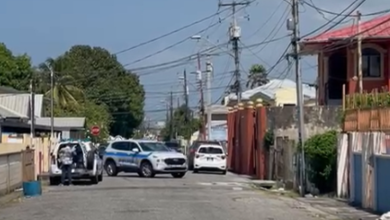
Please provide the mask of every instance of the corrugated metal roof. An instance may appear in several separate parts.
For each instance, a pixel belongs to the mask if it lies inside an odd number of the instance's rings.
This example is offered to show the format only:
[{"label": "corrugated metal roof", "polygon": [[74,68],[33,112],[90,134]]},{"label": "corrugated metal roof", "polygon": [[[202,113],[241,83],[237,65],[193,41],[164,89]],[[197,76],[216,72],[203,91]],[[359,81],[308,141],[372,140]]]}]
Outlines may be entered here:
[{"label": "corrugated metal roof", "polygon": [[[362,38],[379,37],[390,37],[390,14],[386,14],[361,23],[360,26],[360,30],[362,33]],[[331,30],[313,37],[309,37],[302,42],[316,42],[327,41],[330,39],[340,39],[347,38],[353,36],[357,34],[357,26],[356,24],[350,25],[339,29]]]},{"label": "corrugated metal roof", "polygon": [[28,118],[26,117],[3,106],[0,106],[0,117],[3,118]]},{"label": "corrugated metal roof", "polygon": [[[29,117],[30,115],[29,111],[30,107],[30,94],[26,93],[22,94],[0,94],[0,105],[17,113],[24,116],[25,117]],[[43,101],[43,95],[41,94],[36,94],[35,97],[35,116],[37,117],[41,117]]]},{"label": "corrugated metal roof", "polygon": [[[83,117],[55,117],[54,120],[54,127],[59,128],[84,128],[85,124],[85,118]],[[37,118],[36,117],[35,122],[37,125],[46,126],[51,126],[51,118],[49,117],[43,117],[41,118]]]}]

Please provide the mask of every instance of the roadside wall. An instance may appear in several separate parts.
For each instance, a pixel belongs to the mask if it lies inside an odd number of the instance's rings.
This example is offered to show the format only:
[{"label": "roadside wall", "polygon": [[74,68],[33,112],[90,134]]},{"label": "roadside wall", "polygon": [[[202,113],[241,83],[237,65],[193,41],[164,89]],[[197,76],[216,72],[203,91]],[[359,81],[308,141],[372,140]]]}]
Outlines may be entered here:
[{"label": "roadside wall", "polygon": [[[286,106],[282,107],[267,107],[267,130],[273,132],[274,136],[274,146],[269,151],[269,155],[268,178],[285,182],[287,188],[297,188],[299,177],[299,156],[297,153],[296,147],[298,142],[298,116],[297,107],[293,106]],[[330,130],[340,130],[341,113],[339,107],[331,106],[304,106],[304,116],[305,124],[304,131],[307,139],[308,138],[316,134],[323,133]],[[309,182],[308,186],[312,185]]]},{"label": "roadside wall", "polygon": [[[307,138],[320,133],[335,129],[338,130],[340,129],[341,116],[340,107],[336,106],[305,106],[304,109],[305,133]],[[267,128],[273,130],[275,137],[287,137],[291,140],[297,140],[298,129],[297,125],[298,120],[298,116],[297,107],[293,106],[286,106],[284,107],[271,107],[267,108]]]},{"label": "roadside wall", "polygon": [[13,191],[14,190],[20,187],[21,187],[22,181],[22,159],[21,152],[13,152],[15,153],[1,154],[0,155],[0,195],[3,195]]}]

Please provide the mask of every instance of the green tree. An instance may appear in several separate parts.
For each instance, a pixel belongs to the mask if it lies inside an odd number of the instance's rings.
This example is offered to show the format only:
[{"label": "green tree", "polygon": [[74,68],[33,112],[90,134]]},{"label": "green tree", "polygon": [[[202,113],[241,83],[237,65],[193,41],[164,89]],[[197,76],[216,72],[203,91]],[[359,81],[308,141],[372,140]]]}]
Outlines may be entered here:
[{"label": "green tree", "polygon": [[191,135],[196,131],[198,130],[200,126],[200,122],[198,119],[192,118],[186,119],[186,112],[188,115],[192,115],[192,111],[189,109],[184,105],[181,106],[174,111],[173,118],[168,120],[165,127],[164,127],[161,132],[161,136],[165,139],[163,140],[169,140],[171,134],[175,135],[182,136],[186,139],[190,139]]},{"label": "green tree", "polygon": [[144,93],[143,87],[140,83],[138,76],[126,70],[119,62],[115,56],[109,53],[106,49],[99,47],[92,47],[85,45],[78,45],[73,47],[62,55],[54,59],[58,67],[55,67],[55,72],[61,76],[66,76],[67,79],[73,78],[74,86],[83,90],[86,100],[90,100],[98,105],[103,105],[107,107],[112,119],[109,130],[112,135],[120,135],[126,137],[130,137],[135,128],[139,126],[143,119]]},{"label": "green tree", "polygon": [[265,68],[261,65],[259,64],[256,64],[252,65],[249,71],[248,79],[246,83],[246,87],[250,89],[267,84],[269,81],[267,77],[267,73]]},{"label": "green tree", "polygon": [[304,145],[305,153],[305,157],[307,161],[308,166],[307,167],[308,176],[311,183],[312,183],[319,189],[321,193],[326,193],[335,190],[335,188],[337,177],[337,131],[331,130],[333,131],[328,131],[322,134],[318,134],[311,137],[306,141]]},{"label": "green tree", "polygon": [[11,87],[18,90],[25,91],[29,90],[29,81],[31,78],[32,71],[31,61],[29,56],[25,54],[16,56],[8,49],[4,43],[0,43],[0,85],[5,86]]},{"label": "green tree", "polygon": [[[74,108],[78,107],[80,101],[84,101],[85,98],[83,89],[77,87],[76,81],[73,76],[66,73],[63,68],[63,64],[62,57],[58,57],[57,59],[48,58],[45,63],[40,64],[35,74],[35,80],[38,87],[37,91],[44,93],[46,97],[51,97],[52,89],[54,94],[53,98],[56,105],[61,108]],[[53,88],[51,88],[51,82],[50,71],[49,67],[53,69],[54,75],[53,74],[54,83]]]},{"label": "green tree", "polygon": [[[111,115],[108,112],[108,108],[104,104],[98,105],[91,101],[86,100],[85,102],[80,102],[78,106],[74,108],[62,108],[58,106],[55,106],[54,113],[55,117],[86,117],[86,129],[90,128],[96,125],[100,127],[100,133],[98,137],[97,136],[97,141],[103,140],[105,138],[109,136],[109,127],[112,121]],[[87,136],[91,136],[91,134],[87,132]]]}]

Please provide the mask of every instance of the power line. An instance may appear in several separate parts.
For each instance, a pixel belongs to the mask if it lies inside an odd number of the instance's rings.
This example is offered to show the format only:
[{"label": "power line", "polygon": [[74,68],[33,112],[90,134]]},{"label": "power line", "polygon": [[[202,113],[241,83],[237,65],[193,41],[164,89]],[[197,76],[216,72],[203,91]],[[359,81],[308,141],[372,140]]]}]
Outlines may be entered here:
[{"label": "power line", "polygon": [[113,54],[115,54],[116,55],[127,52],[129,51],[140,47],[154,42],[171,35],[179,32],[193,26],[198,24],[215,17],[223,12],[229,10],[227,9],[220,11],[219,10],[215,13],[206,17],[191,23],[186,25],[182,27],[167,33],[163,34],[159,36],[144,42],[140,43],[129,48],[124,49]]},{"label": "power line", "polygon": [[[136,60],[126,64],[124,64],[124,66],[128,66],[133,64],[138,63],[156,55],[157,55],[176,46],[181,44],[190,39],[193,35],[190,36],[185,38],[175,43],[164,48],[153,53]],[[194,34],[196,35],[200,34],[217,25],[221,22],[220,21],[223,21],[227,19],[233,15],[233,13],[232,13],[219,21],[207,27],[196,33]],[[246,7],[243,7],[237,10],[241,10]]]},{"label": "power line", "polygon": [[[333,25],[326,30],[321,33],[321,34],[326,32],[332,29],[338,25],[347,18],[349,17],[347,16],[345,16],[337,22],[334,21],[349,9],[354,6],[354,4],[358,2],[360,0],[355,0],[341,12],[324,24],[320,26],[312,31],[300,37],[302,39],[307,37],[313,34],[327,26],[332,23],[335,22]],[[353,13],[353,11],[357,9],[359,6],[365,2],[365,0],[361,0],[359,4],[353,8],[349,14],[349,15]]]},{"label": "power line", "polygon": [[[343,16],[352,17],[356,17],[356,15],[350,14],[345,14],[333,12],[316,6],[315,5],[312,0],[311,3],[310,3],[306,1],[302,1],[302,3],[318,11],[329,14],[334,15]],[[363,14],[361,15],[362,17],[365,16],[365,17],[370,16],[380,15],[382,14],[389,13],[390,11],[390,9],[385,9],[380,11]]]}]

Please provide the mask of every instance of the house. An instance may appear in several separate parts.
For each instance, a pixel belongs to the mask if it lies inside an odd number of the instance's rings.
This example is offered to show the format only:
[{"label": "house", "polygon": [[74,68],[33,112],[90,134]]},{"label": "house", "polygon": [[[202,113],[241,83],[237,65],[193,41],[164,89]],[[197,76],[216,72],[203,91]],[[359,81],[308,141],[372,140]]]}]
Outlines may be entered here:
[{"label": "house", "polygon": [[[267,105],[276,106],[289,106],[297,104],[296,87],[296,83],[289,79],[271,79],[267,84],[260,86],[250,90],[244,91],[242,94],[242,102],[254,101],[258,99],[262,99]],[[303,87],[303,92],[305,103],[308,105],[314,105],[317,93],[316,88],[312,87],[308,85],[304,84]],[[236,94],[230,94],[225,97],[223,101],[224,105],[232,107],[237,104],[237,98]]]},{"label": "house", "polygon": [[[4,135],[6,140],[9,135],[22,134],[30,134],[31,128],[31,96],[29,93],[18,91],[8,87],[0,87],[0,136],[2,141]],[[85,117],[80,117],[78,118],[54,118],[54,131],[57,137],[68,138],[83,138],[85,133]],[[42,94],[36,94],[35,98],[34,113],[35,123],[34,127],[37,135],[42,133],[49,134],[51,130],[50,118],[42,117],[43,113],[43,104],[44,98]]]},{"label": "house", "polygon": [[390,14],[386,14],[361,23],[360,25],[354,24],[338,29],[326,32],[322,34],[304,39],[301,43],[302,55],[317,55],[318,61],[318,101],[320,105],[337,105],[341,104],[343,95],[343,85],[345,85],[345,93],[349,94],[357,92],[358,86],[358,68],[357,43],[356,39],[360,34],[362,41],[361,49],[362,55],[362,60],[363,90],[371,92],[374,89],[390,88]]}]

